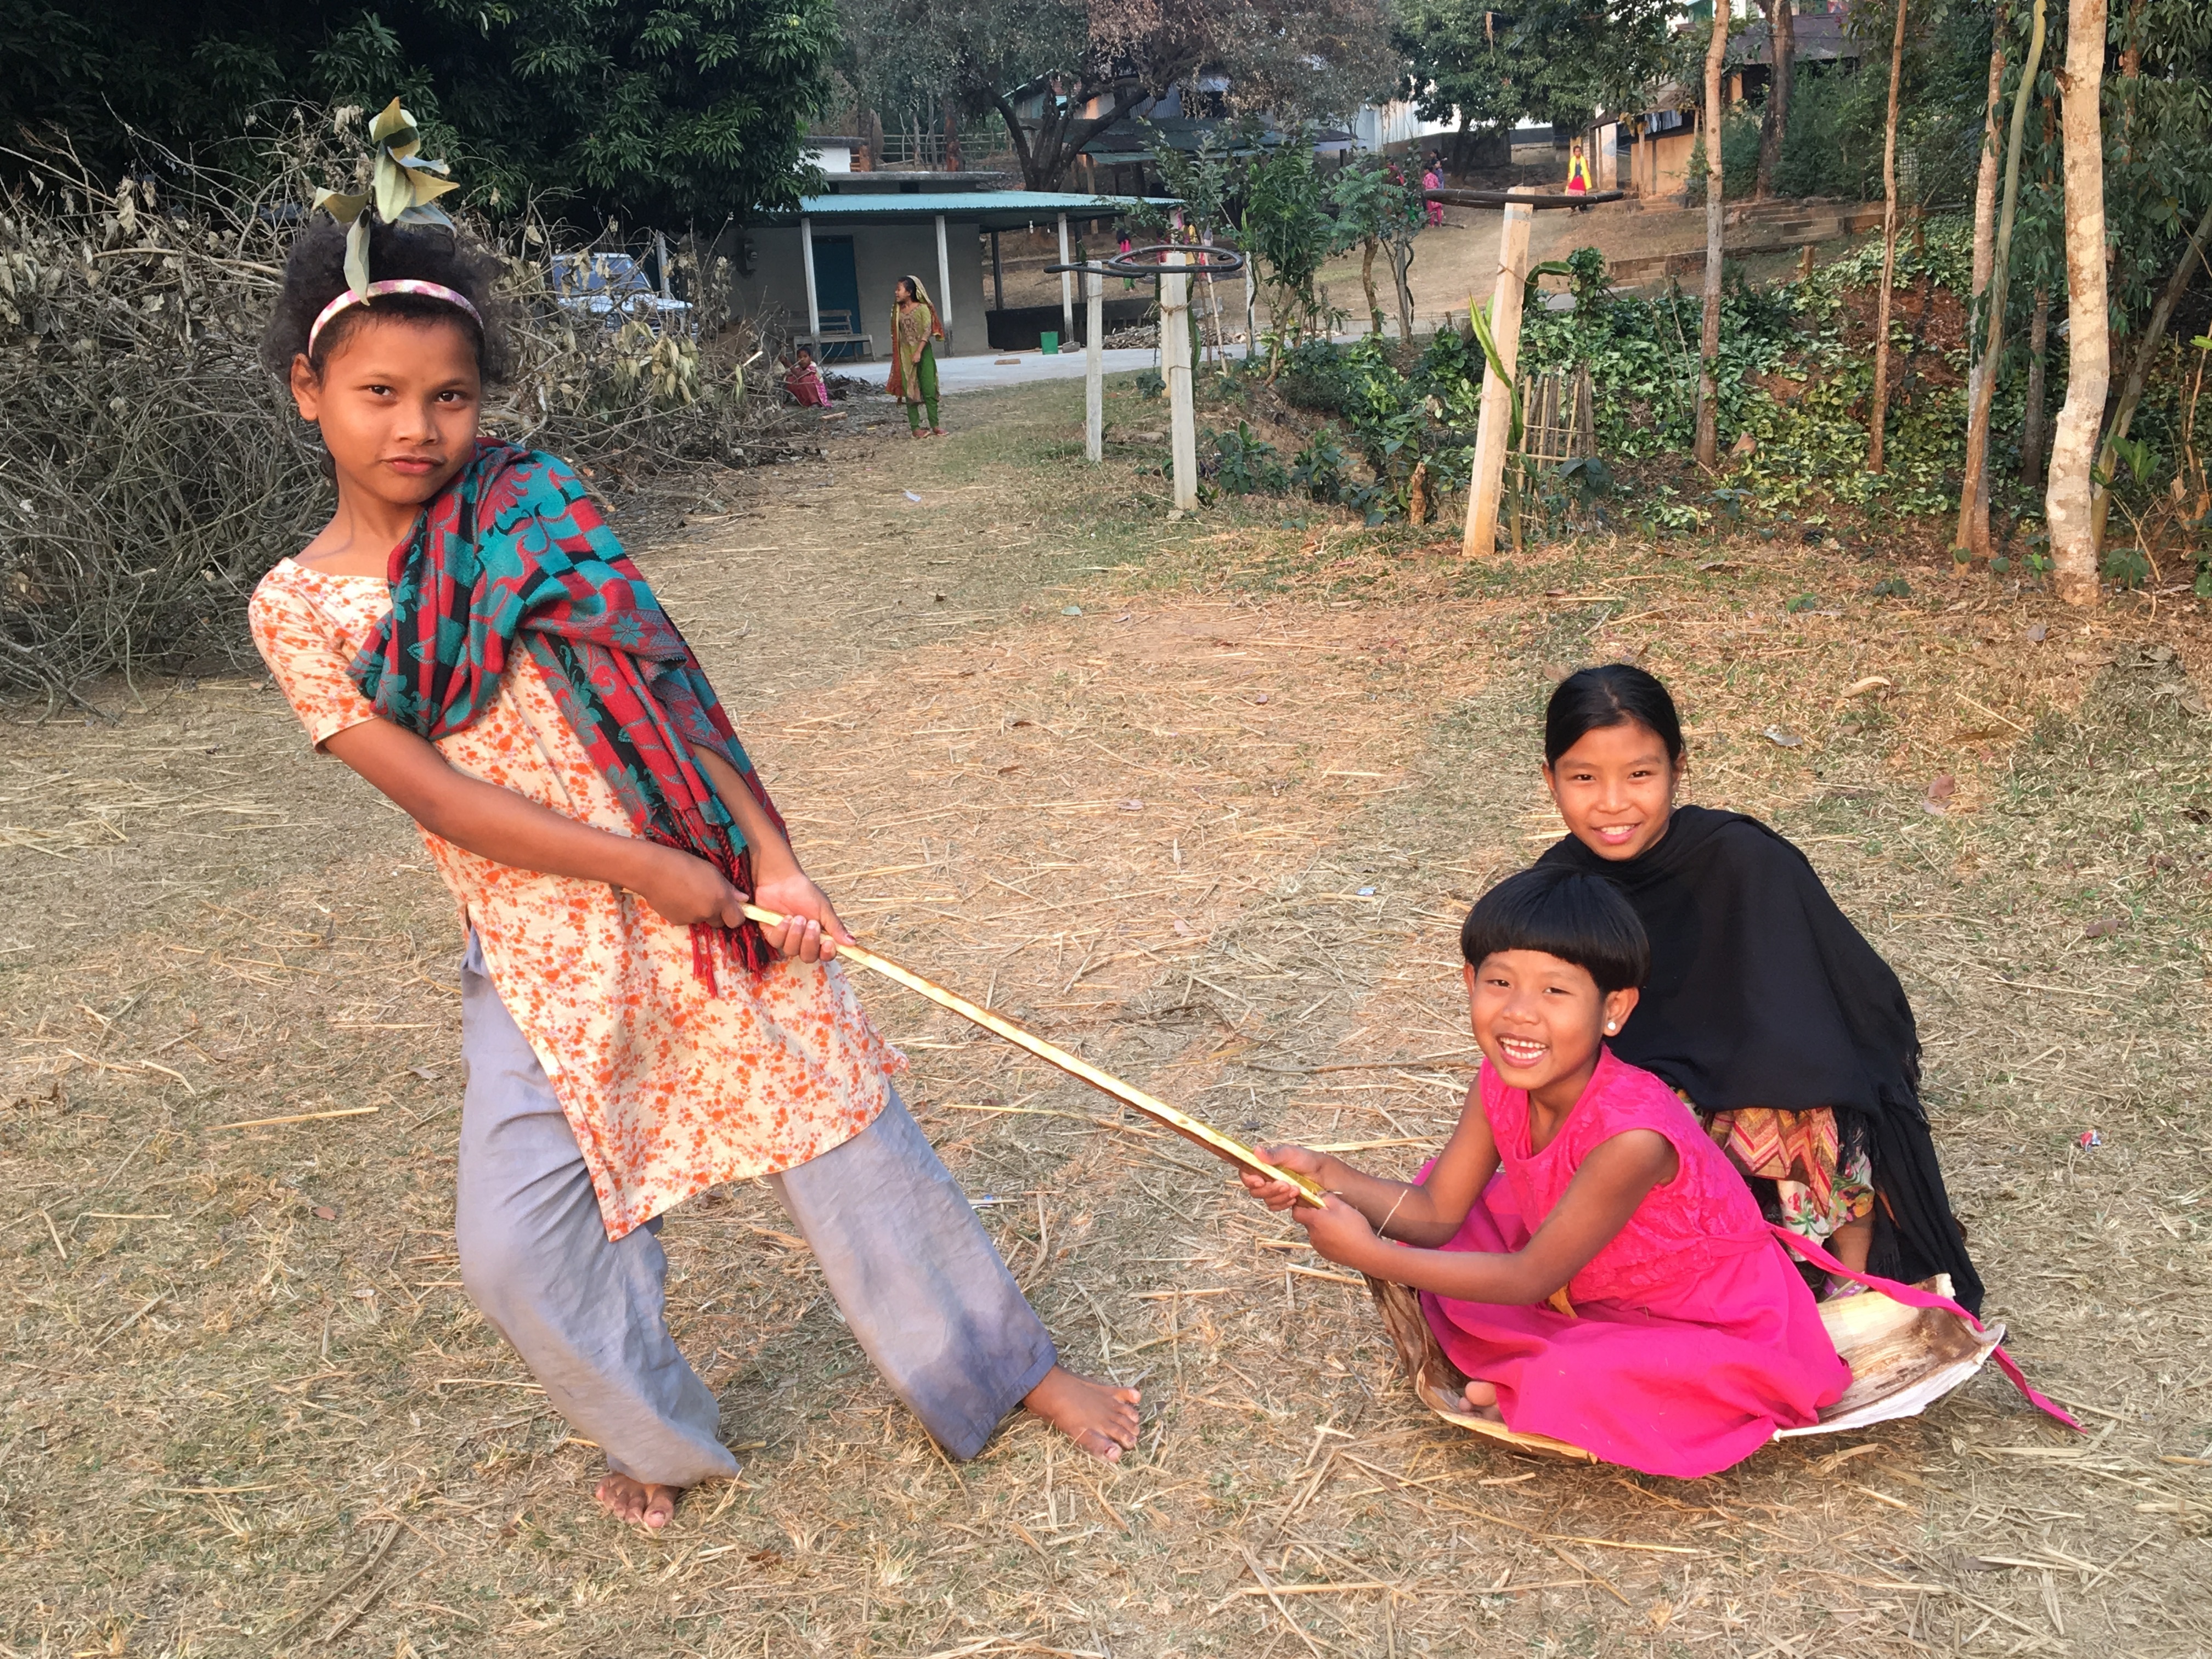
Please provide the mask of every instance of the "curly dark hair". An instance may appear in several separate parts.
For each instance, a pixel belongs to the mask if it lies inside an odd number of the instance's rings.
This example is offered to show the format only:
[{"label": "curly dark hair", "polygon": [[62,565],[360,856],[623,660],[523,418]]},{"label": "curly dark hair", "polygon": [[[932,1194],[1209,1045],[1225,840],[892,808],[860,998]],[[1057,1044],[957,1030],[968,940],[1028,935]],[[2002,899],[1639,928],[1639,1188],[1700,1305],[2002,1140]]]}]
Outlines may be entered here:
[{"label": "curly dark hair", "polygon": [[[466,296],[483,317],[481,327],[448,305],[421,295],[388,295],[338,313],[317,338],[310,362],[317,374],[349,333],[368,316],[458,319],[470,329],[482,378],[489,385],[505,379],[513,358],[503,307],[494,295],[501,266],[496,254],[459,234],[437,226],[392,226],[378,223],[371,230],[368,264],[373,280],[407,278],[438,283]],[[282,286],[259,343],[260,362],[280,380],[288,380],[295,358],[306,352],[313,319],[348,286],[343,267],[347,228],[319,214],[295,240],[288,256]]]}]

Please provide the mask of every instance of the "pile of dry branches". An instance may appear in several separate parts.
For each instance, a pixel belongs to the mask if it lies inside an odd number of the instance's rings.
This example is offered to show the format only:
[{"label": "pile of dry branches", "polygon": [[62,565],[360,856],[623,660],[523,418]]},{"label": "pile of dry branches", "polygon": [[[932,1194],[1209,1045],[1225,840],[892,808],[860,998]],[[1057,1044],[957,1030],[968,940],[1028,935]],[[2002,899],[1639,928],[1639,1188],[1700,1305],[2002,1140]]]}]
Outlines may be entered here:
[{"label": "pile of dry branches", "polygon": [[[64,145],[13,155],[23,182],[0,199],[0,695],[31,693],[55,707],[100,675],[174,670],[251,654],[241,623],[246,595],[269,565],[304,542],[331,507],[318,440],[256,362],[256,345],[292,234],[315,184],[342,184],[360,148],[358,111],[298,114],[270,140],[265,177],[251,184],[168,158],[155,178],[94,180]],[[748,395],[751,331],[709,304],[695,308],[693,327],[665,331],[565,308],[554,301],[547,258],[556,235],[526,218],[507,238],[519,371],[487,413],[492,428],[519,441],[631,474],[675,463],[732,459],[775,417],[766,375]],[[699,283],[689,261],[672,261],[699,292],[727,294],[727,283]]]}]

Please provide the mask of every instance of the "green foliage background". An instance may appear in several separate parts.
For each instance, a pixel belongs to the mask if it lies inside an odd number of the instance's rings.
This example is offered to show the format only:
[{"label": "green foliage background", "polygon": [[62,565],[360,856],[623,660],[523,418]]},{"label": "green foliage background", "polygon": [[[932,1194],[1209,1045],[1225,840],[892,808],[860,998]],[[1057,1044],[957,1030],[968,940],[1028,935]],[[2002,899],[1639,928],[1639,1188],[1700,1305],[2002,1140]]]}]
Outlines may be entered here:
[{"label": "green foliage background", "polygon": [[585,224],[605,216],[667,227],[720,223],[757,204],[786,205],[801,192],[801,135],[823,93],[823,70],[836,40],[836,0],[377,0],[377,4],[286,4],[278,0],[0,0],[0,131],[45,127],[64,132],[100,177],[158,164],[162,149],[252,173],[277,105],[301,100],[375,110],[397,94],[424,123],[428,149],[452,160],[471,208],[500,216],[536,196],[544,211]]}]

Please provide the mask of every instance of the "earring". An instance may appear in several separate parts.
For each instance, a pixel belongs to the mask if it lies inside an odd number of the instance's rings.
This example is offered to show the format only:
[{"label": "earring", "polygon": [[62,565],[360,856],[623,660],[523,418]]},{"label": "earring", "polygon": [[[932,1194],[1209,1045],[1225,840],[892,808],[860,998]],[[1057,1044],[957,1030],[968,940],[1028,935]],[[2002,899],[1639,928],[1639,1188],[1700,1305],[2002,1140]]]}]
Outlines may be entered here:
[{"label": "earring", "polygon": [[1616,1022],[1608,1021],[1604,1029],[1609,1035],[1617,1032],[1618,1026]]}]

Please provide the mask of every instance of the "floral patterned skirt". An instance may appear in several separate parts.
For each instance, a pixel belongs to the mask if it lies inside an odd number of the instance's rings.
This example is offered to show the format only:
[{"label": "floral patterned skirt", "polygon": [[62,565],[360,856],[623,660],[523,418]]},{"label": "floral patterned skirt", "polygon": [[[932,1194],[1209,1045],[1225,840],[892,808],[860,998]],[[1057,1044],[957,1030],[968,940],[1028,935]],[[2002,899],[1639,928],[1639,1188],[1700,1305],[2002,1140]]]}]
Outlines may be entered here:
[{"label": "floral patterned skirt", "polygon": [[1711,1138],[1748,1178],[1773,1181],[1780,1212],[1774,1219],[1790,1232],[1822,1243],[1846,1225],[1872,1217],[1875,1196],[1869,1161],[1863,1148],[1843,1154],[1834,1113],[1827,1108],[1799,1112],[1753,1108],[1699,1115]]}]

